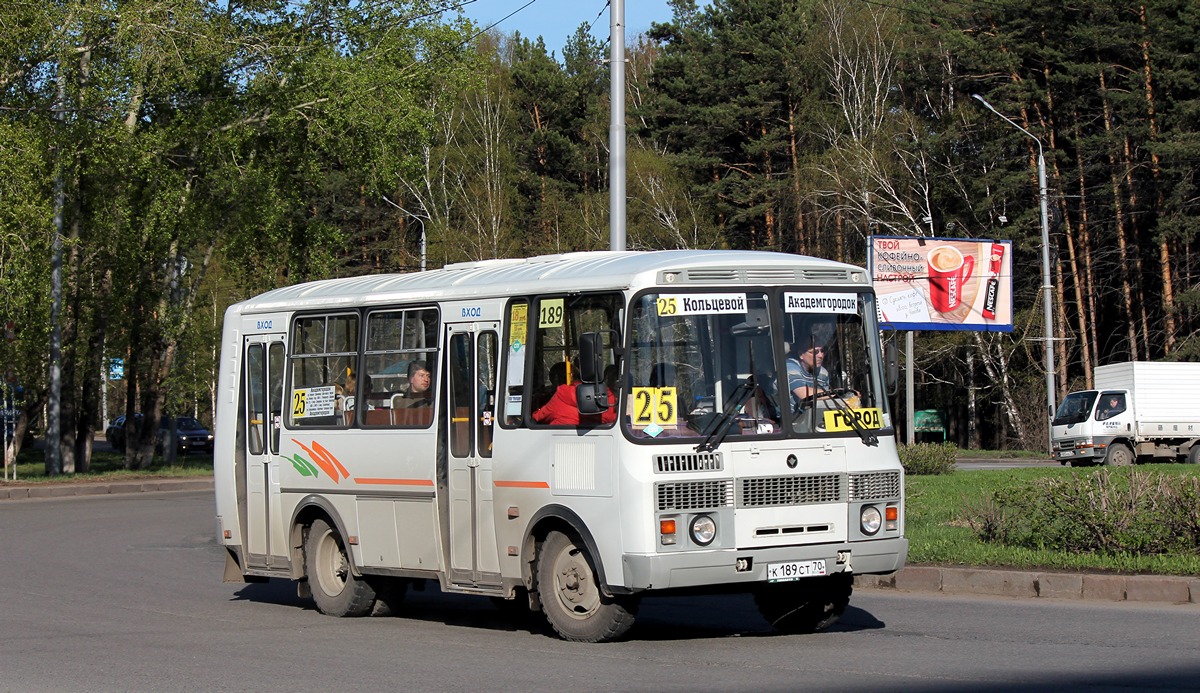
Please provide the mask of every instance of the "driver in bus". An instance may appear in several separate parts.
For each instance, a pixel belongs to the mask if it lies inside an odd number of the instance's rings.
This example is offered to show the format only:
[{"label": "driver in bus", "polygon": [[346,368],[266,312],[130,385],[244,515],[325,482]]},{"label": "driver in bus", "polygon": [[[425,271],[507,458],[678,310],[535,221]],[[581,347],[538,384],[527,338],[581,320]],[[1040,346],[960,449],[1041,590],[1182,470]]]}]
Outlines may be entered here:
[{"label": "driver in bus", "polygon": [[829,372],[823,367],[825,352],[824,345],[812,340],[793,345],[792,354],[787,360],[788,386],[793,398],[793,410],[798,411],[803,408],[805,402],[829,390],[830,382]]}]

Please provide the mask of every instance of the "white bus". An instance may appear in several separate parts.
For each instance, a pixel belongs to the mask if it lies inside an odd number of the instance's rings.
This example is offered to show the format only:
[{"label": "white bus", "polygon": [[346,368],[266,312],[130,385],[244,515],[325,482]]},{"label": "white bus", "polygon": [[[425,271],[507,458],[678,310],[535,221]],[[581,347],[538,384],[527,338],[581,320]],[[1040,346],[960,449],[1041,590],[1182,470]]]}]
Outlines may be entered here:
[{"label": "white bus", "polygon": [[327,615],[368,615],[378,600],[394,608],[408,585],[434,579],[442,591],[528,601],[564,639],[593,642],[619,638],[633,623],[641,594],[749,591],[766,619],[784,632],[811,632],[833,624],[848,604],[854,575],[897,571],[905,560],[903,472],[896,451],[874,295],[866,270],[850,265],[782,253],[734,251],[585,252],[456,264],[437,271],[326,280],[278,289],[228,308],[224,322],[214,460],[218,538],[227,551],[227,581],[288,578]]}]

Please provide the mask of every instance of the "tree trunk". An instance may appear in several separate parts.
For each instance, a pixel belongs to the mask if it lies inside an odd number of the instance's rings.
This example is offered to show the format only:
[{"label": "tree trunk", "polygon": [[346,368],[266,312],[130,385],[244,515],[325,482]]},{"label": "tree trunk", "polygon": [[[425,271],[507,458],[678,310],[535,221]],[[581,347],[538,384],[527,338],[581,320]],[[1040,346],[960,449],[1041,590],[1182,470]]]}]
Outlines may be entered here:
[{"label": "tree trunk", "polygon": [[[1163,290],[1161,298],[1164,321],[1164,353],[1169,354],[1174,349],[1177,331],[1176,312],[1171,266],[1171,254],[1168,239],[1162,234],[1159,240],[1159,267]],[[1139,14],[1142,31],[1142,51],[1146,107],[1149,134],[1152,144],[1158,140],[1155,99],[1153,85],[1153,75],[1146,4],[1139,5]],[[1160,186],[1160,162],[1157,149],[1154,145],[1149,147],[1153,185],[1156,192],[1155,207],[1155,218],[1161,221],[1164,216],[1164,203],[1163,192]]]},{"label": "tree trunk", "polygon": [[[1089,364],[1085,369],[1085,381],[1088,388],[1093,387],[1093,370],[1091,364],[1099,365],[1099,344],[1096,325],[1098,316],[1096,304],[1097,288],[1094,275],[1090,240],[1089,197],[1082,149],[1076,148],[1076,162],[1078,174],[1080,216],[1078,226],[1080,241],[1079,245],[1082,256],[1083,276],[1083,295],[1087,305],[1081,304],[1081,329],[1090,347],[1087,357]],[[1081,140],[1079,113],[1073,113],[1075,141]],[[1085,318],[1084,311],[1089,318],[1084,332],[1082,324]]]},{"label": "tree trunk", "polygon": [[[1126,317],[1127,337],[1129,348],[1129,360],[1135,361],[1139,360],[1139,347],[1137,335],[1136,315],[1133,306],[1133,287],[1130,282],[1130,269],[1129,250],[1126,239],[1126,226],[1124,206],[1124,198],[1121,192],[1117,158],[1110,146],[1108,153],[1111,189],[1113,197],[1115,228],[1119,254],[1121,291]],[[1106,78],[1103,66],[1097,63],[1105,131],[1111,135],[1113,131],[1111,104],[1108,98]]]},{"label": "tree trunk", "polygon": [[984,369],[994,386],[998,387],[1004,404],[1004,416],[1017,439],[1021,449],[1030,449],[1026,436],[1023,421],[1012,394],[1011,384],[1008,377],[1008,367],[1007,358],[1004,354],[999,344],[992,340],[997,352],[992,354],[990,348],[984,345],[979,332],[972,332],[972,338],[979,351]]},{"label": "tree trunk", "polygon": [[980,449],[979,433],[977,423],[977,414],[974,359],[977,346],[966,348],[966,375],[968,400],[967,413],[967,443],[969,449]]},{"label": "tree trunk", "polygon": [[1123,151],[1122,168],[1124,172],[1124,182],[1129,198],[1129,208],[1133,213],[1130,219],[1131,223],[1130,243],[1133,267],[1132,283],[1134,291],[1134,299],[1138,309],[1138,314],[1141,326],[1140,333],[1142,352],[1148,360],[1152,357],[1149,340],[1150,329],[1147,308],[1147,298],[1144,284],[1142,259],[1137,231],[1136,215],[1138,202],[1135,183],[1131,175],[1135,167],[1129,135],[1124,135],[1123,140]]},{"label": "tree trunk", "polygon": [[788,116],[789,150],[791,162],[791,180],[793,200],[793,213],[795,252],[802,254],[806,253],[807,241],[805,234],[805,222],[803,212],[803,206],[801,176],[799,161],[799,141],[795,119],[795,105],[789,103]]},{"label": "tree trunk", "polygon": [[112,273],[110,269],[103,274],[97,297],[96,315],[91,331],[83,381],[76,447],[77,471],[83,473],[89,471],[98,419],[101,407],[99,400],[101,396],[101,373],[105,366],[103,348],[107,334],[109,301],[111,296]]}]

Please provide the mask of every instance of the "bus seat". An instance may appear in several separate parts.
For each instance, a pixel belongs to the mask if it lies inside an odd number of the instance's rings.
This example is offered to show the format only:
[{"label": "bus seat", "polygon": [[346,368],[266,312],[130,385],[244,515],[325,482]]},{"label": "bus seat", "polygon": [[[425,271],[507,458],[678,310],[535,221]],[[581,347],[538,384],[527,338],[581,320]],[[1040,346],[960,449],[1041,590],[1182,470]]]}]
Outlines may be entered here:
[{"label": "bus seat", "polygon": [[395,410],[383,409],[378,409],[374,410],[366,410],[365,415],[364,424],[368,426],[388,426],[393,424],[391,412]]}]

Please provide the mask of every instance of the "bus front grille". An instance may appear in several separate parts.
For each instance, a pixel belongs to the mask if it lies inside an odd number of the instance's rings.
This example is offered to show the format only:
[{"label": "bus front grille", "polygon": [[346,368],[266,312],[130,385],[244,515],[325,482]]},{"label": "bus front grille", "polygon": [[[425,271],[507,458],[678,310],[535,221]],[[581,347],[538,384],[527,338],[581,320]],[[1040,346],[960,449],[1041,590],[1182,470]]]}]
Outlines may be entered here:
[{"label": "bus front grille", "polygon": [[745,478],[741,480],[738,507],[762,507],[844,502],[845,497],[841,474],[771,477]]},{"label": "bus front grille", "polygon": [[720,452],[707,452],[705,453],[687,453],[655,455],[655,470],[660,473],[685,472],[718,471],[724,469]]},{"label": "bus front grille", "polygon": [[899,498],[901,493],[900,472],[884,472],[853,474],[849,475],[849,496],[851,501],[864,501],[895,498]]},{"label": "bus front grille", "polygon": [[669,483],[657,484],[656,489],[658,510],[689,510],[728,507],[733,505],[733,488],[731,480],[710,480],[704,481]]}]

